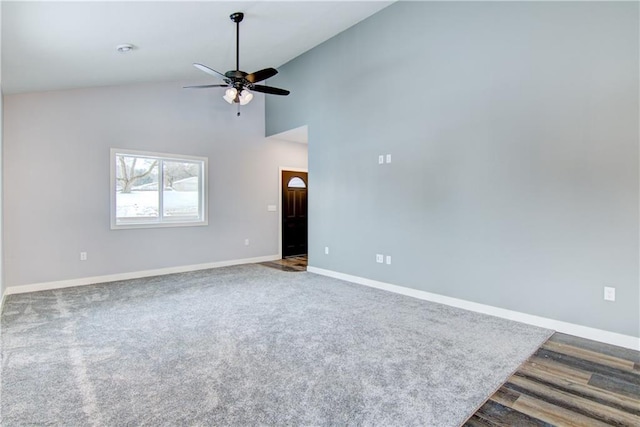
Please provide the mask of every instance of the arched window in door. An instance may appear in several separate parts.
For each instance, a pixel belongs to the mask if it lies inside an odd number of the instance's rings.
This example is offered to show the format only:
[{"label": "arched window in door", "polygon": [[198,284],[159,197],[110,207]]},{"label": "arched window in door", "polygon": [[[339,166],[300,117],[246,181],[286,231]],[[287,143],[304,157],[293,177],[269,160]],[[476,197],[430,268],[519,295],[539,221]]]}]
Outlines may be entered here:
[{"label": "arched window in door", "polygon": [[289,180],[288,185],[287,183],[288,188],[306,188],[306,186],[304,182],[301,178],[297,177],[294,177]]}]

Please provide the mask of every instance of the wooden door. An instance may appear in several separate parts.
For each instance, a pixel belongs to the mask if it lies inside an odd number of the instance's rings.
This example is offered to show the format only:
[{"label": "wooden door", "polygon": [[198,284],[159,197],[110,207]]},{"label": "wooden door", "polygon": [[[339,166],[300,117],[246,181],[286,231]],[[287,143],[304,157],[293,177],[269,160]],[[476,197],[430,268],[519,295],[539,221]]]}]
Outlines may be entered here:
[{"label": "wooden door", "polygon": [[307,172],[282,171],[282,253],[283,257],[307,254]]}]

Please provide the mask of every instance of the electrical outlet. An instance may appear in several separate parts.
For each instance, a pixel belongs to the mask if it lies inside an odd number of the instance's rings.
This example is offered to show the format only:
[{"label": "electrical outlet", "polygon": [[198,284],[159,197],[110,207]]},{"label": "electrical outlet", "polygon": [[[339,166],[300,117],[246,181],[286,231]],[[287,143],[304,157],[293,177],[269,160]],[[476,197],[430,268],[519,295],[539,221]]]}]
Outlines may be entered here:
[{"label": "electrical outlet", "polygon": [[246,240],[245,238],[244,244],[245,246],[249,246],[250,242],[251,241],[247,238]]},{"label": "electrical outlet", "polygon": [[391,257],[392,256],[388,255],[386,257],[386,264],[389,265],[391,264]]},{"label": "electrical outlet", "polygon": [[391,154],[387,154],[386,157],[386,162],[387,164],[391,163]]},{"label": "electrical outlet", "polygon": [[82,261],[86,261],[87,259],[87,252],[80,252],[80,260]]},{"label": "electrical outlet", "polygon": [[329,253],[329,247],[325,247],[324,251],[325,255],[328,255]]},{"label": "electrical outlet", "polygon": [[378,263],[382,263],[384,262],[384,258],[383,254],[376,254],[376,262]]},{"label": "electrical outlet", "polygon": [[383,155],[379,155],[378,158],[378,164],[383,164],[384,162],[384,157]]},{"label": "electrical outlet", "polygon": [[615,288],[613,287],[604,287],[604,300],[609,301],[615,301]]}]

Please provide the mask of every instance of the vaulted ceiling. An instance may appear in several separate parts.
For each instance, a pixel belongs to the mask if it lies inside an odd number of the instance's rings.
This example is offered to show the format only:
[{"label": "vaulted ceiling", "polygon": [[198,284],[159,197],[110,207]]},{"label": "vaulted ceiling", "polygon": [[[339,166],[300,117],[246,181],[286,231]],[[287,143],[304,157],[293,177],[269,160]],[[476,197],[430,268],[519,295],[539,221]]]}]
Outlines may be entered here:
[{"label": "vaulted ceiling", "polygon": [[[387,1],[322,2],[296,1],[243,1],[227,2],[205,1],[150,1],[130,2],[118,1],[45,2],[2,1],[2,87],[4,94],[173,80],[207,80],[207,76],[192,66],[194,62],[203,63],[223,73],[235,68],[235,25],[228,16],[237,10],[246,13],[241,28],[240,51],[240,69],[249,72],[268,67],[277,67],[350,27],[392,3]],[[124,54],[116,51],[116,46],[125,43],[134,45],[134,50]]]}]

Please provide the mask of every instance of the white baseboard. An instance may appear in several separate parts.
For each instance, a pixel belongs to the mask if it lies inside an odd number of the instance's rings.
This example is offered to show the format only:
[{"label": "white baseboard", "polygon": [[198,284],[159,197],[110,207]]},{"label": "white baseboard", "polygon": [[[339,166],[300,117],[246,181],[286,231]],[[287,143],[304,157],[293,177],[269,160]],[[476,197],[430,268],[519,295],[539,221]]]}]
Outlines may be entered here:
[{"label": "white baseboard", "polygon": [[245,264],[273,261],[281,258],[277,255],[269,255],[260,257],[223,261],[192,265],[172,267],[157,269],[90,277],[39,283],[16,286],[10,286],[5,289],[5,295],[25,293],[57,289],[101,283],[133,279],[162,275],[194,271],[215,268]]},{"label": "white baseboard", "polygon": [[[524,323],[557,331],[568,334],[635,350],[640,350],[640,338],[556,320],[450,297],[347,274],[310,266],[306,270],[313,273],[416,298]],[[0,308],[1,314],[7,295],[41,291],[140,278],[245,264],[264,262],[280,259],[278,255],[233,260],[132,272],[32,284],[7,287],[1,297]]]},{"label": "white baseboard", "polygon": [[375,288],[433,302],[520,322],[580,337],[640,351],[640,338],[556,320],[473,302],[400,286],[311,266],[307,266],[307,271],[313,273]]}]

